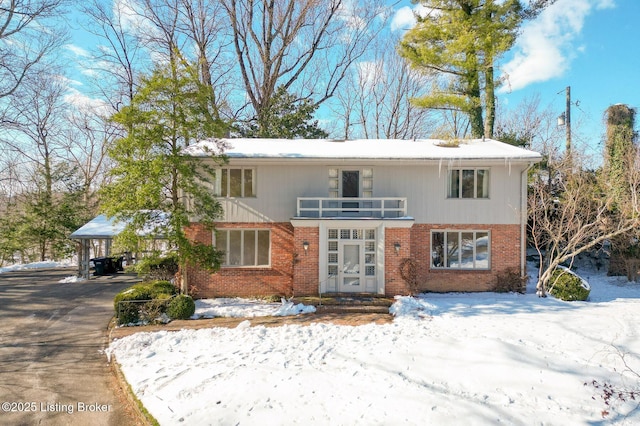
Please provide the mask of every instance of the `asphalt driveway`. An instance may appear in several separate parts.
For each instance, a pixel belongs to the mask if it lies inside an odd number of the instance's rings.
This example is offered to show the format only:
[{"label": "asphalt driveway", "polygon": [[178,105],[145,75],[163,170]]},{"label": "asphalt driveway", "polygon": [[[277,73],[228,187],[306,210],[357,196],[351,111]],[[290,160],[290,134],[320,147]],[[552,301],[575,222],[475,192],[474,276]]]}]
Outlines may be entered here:
[{"label": "asphalt driveway", "polygon": [[96,278],[78,283],[58,283],[62,279],[75,273],[74,269],[49,269],[0,274],[0,424],[25,425],[128,425],[138,423],[115,380],[103,351],[107,344],[107,326],[113,314],[112,300],[116,293],[136,282],[135,277],[123,274]]}]

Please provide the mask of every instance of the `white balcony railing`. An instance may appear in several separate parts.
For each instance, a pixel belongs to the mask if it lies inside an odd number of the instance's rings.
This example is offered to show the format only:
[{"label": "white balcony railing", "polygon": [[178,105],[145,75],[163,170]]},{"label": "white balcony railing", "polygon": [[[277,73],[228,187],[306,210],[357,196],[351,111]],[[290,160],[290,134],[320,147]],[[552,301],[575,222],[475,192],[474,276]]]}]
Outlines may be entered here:
[{"label": "white balcony railing", "polygon": [[340,218],[345,217],[350,218],[354,217],[361,218],[397,218],[406,217],[407,213],[407,199],[396,197],[374,198],[329,198],[307,197],[299,197],[297,200],[297,217],[306,218]]}]

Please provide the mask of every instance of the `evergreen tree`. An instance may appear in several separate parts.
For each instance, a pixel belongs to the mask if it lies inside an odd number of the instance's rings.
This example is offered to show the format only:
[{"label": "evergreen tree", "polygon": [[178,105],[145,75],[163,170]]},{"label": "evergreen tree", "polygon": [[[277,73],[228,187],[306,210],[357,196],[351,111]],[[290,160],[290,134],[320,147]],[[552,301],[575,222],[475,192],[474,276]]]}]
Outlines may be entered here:
[{"label": "evergreen tree", "polygon": [[422,4],[431,12],[424,16],[417,16],[417,24],[406,33],[398,48],[400,54],[404,57],[417,69],[424,68],[441,75],[440,85],[431,94],[415,99],[416,105],[429,108],[462,111],[469,117],[472,137],[492,137],[495,118],[495,90],[498,85],[494,70],[495,63],[501,55],[513,46],[520,26],[524,19],[533,18],[545,6],[553,1],[537,1],[524,8],[519,0],[421,0]]},{"label": "evergreen tree", "polygon": [[[633,189],[633,178],[636,173],[638,165],[638,150],[636,145],[637,135],[635,131],[635,109],[623,104],[617,104],[609,107],[605,112],[606,120],[606,139],[604,151],[604,159],[603,174],[605,191],[612,194],[612,202],[608,204],[609,214],[609,221],[618,222],[628,208],[637,199],[638,195]],[[623,275],[627,270],[626,262],[630,259],[640,258],[640,244],[638,239],[639,235],[637,228],[612,239],[612,250],[609,265],[609,275]]]},{"label": "evergreen tree", "polygon": [[[176,59],[163,68],[158,68],[147,78],[143,78],[140,90],[134,97],[130,106],[124,107],[111,118],[126,131],[126,135],[116,140],[109,153],[114,162],[114,166],[110,173],[113,181],[102,189],[102,210],[108,215],[128,224],[124,232],[116,240],[129,249],[134,249],[130,244],[138,239],[141,229],[151,236],[162,235],[177,252],[181,263],[193,262],[210,269],[217,269],[220,264],[220,254],[213,246],[192,241],[187,237],[186,229],[194,217],[211,228],[215,219],[221,215],[221,206],[204,183],[212,181],[213,170],[180,152],[190,144],[204,139],[222,136],[226,131],[226,124],[217,118],[215,100],[211,88],[198,80],[197,68]],[[217,156],[214,160],[221,162],[223,157]]]},{"label": "evergreen tree", "polygon": [[316,139],[325,138],[329,135],[323,130],[319,128],[317,120],[312,121],[313,115],[318,106],[309,99],[298,99],[292,94],[288,93],[284,87],[280,85],[274,94],[269,103],[253,121],[240,128],[241,136],[252,138],[285,138],[289,139],[300,138]]},{"label": "evergreen tree", "polygon": [[635,166],[635,142],[637,138],[637,134],[634,129],[635,125],[635,109],[623,104],[617,104],[609,107],[606,111],[606,120],[607,126],[606,133],[605,156],[605,163],[604,168],[608,183],[609,189],[615,193],[617,199],[621,202],[629,198],[625,194],[628,190],[628,176],[631,168]]}]

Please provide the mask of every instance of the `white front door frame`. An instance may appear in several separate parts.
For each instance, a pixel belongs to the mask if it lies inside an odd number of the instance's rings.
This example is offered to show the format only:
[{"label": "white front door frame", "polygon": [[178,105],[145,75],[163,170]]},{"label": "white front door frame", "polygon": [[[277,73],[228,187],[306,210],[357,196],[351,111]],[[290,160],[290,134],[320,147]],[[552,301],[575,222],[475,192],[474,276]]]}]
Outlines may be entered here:
[{"label": "white front door frame", "polygon": [[[384,227],[381,220],[330,220],[326,221],[319,221],[319,289],[320,293],[343,292],[356,292],[363,293],[384,294]],[[375,275],[366,277],[365,264],[365,240],[338,240],[337,258],[338,262],[336,269],[335,258],[329,263],[329,242],[328,233],[330,229],[345,230],[361,229],[365,230],[375,230],[375,249],[373,253],[375,257]],[[355,244],[358,248],[359,264],[357,273],[345,266],[344,258],[345,254],[345,246],[354,246]],[[348,285],[346,280],[359,279],[358,285]]]},{"label": "white front door frame", "polygon": [[329,292],[338,292],[337,272],[335,277],[329,274],[328,249],[328,229],[376,229],[375,265],[376,269],[375,276],[375,282],[372,290],[366,290],[368,293],[385,295],[385,228],[411,228],[416,221],[412,218],[388,219],[332,219],[292,218],[291,222],[294,227],[309,227],[318,228],[319,235],[318,282],[318,290],[321,294]]}]

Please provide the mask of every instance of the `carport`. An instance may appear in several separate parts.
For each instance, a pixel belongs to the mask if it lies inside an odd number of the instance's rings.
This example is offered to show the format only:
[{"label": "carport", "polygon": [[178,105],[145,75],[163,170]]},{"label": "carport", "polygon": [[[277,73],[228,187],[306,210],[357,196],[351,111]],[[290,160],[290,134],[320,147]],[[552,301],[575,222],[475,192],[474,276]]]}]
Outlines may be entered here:
[{"label": "carport", "polygon": [[111,246],[114,237],[124,230],[126,224],[122,222],[118,222],[113,218],[108,218],[104,215],[99,215],[71,234],[70,239],[77,241],[78,272],[79,276],[89,279],[90,273],[91,249],[94,249],[93,257],[103,256],[107,257],[111,255]]},{"label": "carport", "polygon": [[[110,258],[113,239],[125,229],[127,223],[110,218],[102,214],[96,217],[71,234],[70,239],[77,241],[78,275],[84,278],[90,278],[90,261],[94,258]],[[136,259],[149,253],[160,251],[166,251],[170,248],[161,230],[168,224],[168,214],[158,211],[149,211],[149,220],[142,230],[135,232],[140,237],[149,241],[143,242],[134,255]],[[127,253],[124,259],[128,262],[132,261],[131,253]],[[93,256],[90,255],[93,248]]]}]

